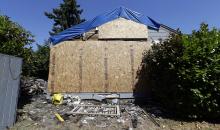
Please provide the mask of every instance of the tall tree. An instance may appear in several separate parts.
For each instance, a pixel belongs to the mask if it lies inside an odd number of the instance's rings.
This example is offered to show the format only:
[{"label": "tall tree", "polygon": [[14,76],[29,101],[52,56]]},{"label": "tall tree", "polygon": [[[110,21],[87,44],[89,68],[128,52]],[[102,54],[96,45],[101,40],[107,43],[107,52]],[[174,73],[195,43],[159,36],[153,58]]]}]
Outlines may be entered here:
[{"label": "tall tree", "polygon": [[71,27],[72,26],[80,23],[86,20],[82,19],[81,18],[80,16],[83,11],[84,10],[80,9],[80,5],[77,4],[76,0],[63,0],[63,1],[58,8],[54,8],[52,12],[52,13],[45,12],[45,14],[48,18],[53,20],[54,22],[53,29],[52,27],[52,32],[48,32],[51,34],[49,35],[53,35],[62,31],[66,29]]}]

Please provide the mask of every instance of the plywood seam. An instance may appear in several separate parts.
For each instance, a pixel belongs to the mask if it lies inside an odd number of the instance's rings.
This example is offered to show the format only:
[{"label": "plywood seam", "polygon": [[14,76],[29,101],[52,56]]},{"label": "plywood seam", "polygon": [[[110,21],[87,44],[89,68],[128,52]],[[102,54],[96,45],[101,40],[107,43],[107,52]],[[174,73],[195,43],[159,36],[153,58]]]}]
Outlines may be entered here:
[{"label": "plywood seam", "polygon": [[106,47],[104,48],[105,52],[104,50],[105,55],[104,53],[105,57],[104,55],[104,70],[105,68],[104,74],[105,72],[104,76],[105,74],[105,92],[109,91],[108,90],[108,85],[109,87],[108,82],[108,61],[107,52],[108,48]]},{"label": "plywood seam", "polygon": [[132,90],[134,86],[134,52],[133,45],[130,45],[130,53],[131,65],[131,69],[132,83]]}]

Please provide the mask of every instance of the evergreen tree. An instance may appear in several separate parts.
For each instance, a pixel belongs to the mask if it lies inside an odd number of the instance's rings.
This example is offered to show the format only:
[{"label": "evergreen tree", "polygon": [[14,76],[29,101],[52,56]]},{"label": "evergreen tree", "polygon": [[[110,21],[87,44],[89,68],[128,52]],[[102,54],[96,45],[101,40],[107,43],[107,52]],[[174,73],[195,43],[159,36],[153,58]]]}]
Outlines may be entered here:
[{"label": "evergreen tree", "polygon": [[63,0],[63,1],[58,8],[54,8],[52,12],[52,13],[45,12],[45,15],[50,19],[54,20],[54,24],[52,30],[52,32],[48,32],[51,34],[49,35],[53,35],[62,31],[66,29],[71,27],[72,26],[80,23],[86,20],[80,18],[80,16],[83,11],[83,10],[78,8],[80,8],[80,5],[77,4],[76,0]]}]

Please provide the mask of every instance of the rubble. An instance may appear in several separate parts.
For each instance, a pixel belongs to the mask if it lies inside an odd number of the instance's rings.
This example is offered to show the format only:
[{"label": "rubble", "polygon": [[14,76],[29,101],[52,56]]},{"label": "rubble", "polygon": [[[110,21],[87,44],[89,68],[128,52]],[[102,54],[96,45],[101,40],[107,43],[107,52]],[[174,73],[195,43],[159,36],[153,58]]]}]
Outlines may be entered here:
[{"label": "rubble", "polygon": [[[62,104],[58,105],[53,104],[51,95],[46,92],[46,81],[40,80],[41,79],[28,78],[32,81],[27,81],[28,79],[22,81],[23,83],[21,84],[24,90],[26,90],[22,92],[28,92],[28,94],[34,94],[30,97],[24,97],[21,99],[29,99],[30,101],[25,104],[17,110],[17,121],[13,127],[9,130],[27,129],[36,130],[55,130],[64,129],[68,130],[72,129],[76,130],[83,129],[96,129],[127,130],[150,130],[171,129],[176,130],[181,129],[209,129],[207,128],[220,129],[220,124],[212,124],[205,122],[180,122],[168,119],[161,117],[164,111],[160,108],[156,107],[157,105],[148,104],[148,106],[144,107],[150,114],[138,106],[133,103],[133,100],[128,99],[124,100],[119,100],[116,95],[110,95],[110,99],[106,100],[85,100],[71,94],[62,94],[64,98]],[[98,106],[102,108],[106,106],[119,106],[120,116],[115,116],[94,114],[70,114],[71,111],[81,105],[82,106]],[[64,121],[60,121],[55,114],[55,113],[59,114]],[[86,113],[90,107],[81,109]],[[102,113],[106,109],[102,109]],[[97,113],[100,110],[96,109]]]},{"label": "rubble", "polygon": [[119,103],[119,99],[112,99],[112,104],[118,104]]},{"label": "rubble", "polygon": [[33,95],[46,94],[47,92],[47,82],[42,79],[38,79],[31,77],[22,77],[21,80],[20,88],[22,92],[23,93],[29,95]]},{"label": "rubble", "polygon": [[60,122],[64,122],[64,119],[57,113],[55,113],[55,115]]},{"label": "rubble", "polygon": [[[106,110],[103,110],[106,106],[117,106],[119,105],[105,104],[101,102],[86,100],[81,100],[80,104],[76,105],[70,105],[66,104],[56,105],[52,104],[52,102],[46,99],[46,95],[42,94],[37,96],[33,98],[31,104],[29,104],[25,105],[22,109],[18,110],[18,121],[16,122],[26,122],[26,121],[30,122],[30,127],[32,123],[37,123],[36,127],[41,128],[53,128],[61,123],[57,118],[55,114],[53,113],[57,113],[63,118],[64,122],[61,122],[68,126],[75,127],[72,129],[78,129],[82,128],[89,129],[91,128],[89,127],[105,129],[103,128],[116,129],[141,129],[147,127],[158,128],[150,120],[145,117],[147,116],[142,116],[143,114],[141,108],[138,107],[132,104],[124,104],[120,105],[120,116],[114,116],[102,114],[101,115],[97,114],[85,114],[70,113],[72,110],[77,108],[77,106],[85,106],[86,108],[80,109],[86,113],[90,110],[90,106],[98,106],[103,109],[102,110],[102,112]],[[151,123],[145,123],[147,119]],[[99,112],[98,108],[96,111]],[[64,101],[65,103],[65,98]]]},{"label": "rubble", "polygon": [[75,105],[80,104],[81,100],[78,96],[74,96],[69,94],[64,94],[64,104],[65,102],[68,106],[72,106]]},{"label": "rubble", "polygon": [[119,107],[118,105],[76,105],[73,110],[70,111],[69,114],[74,114],[74,115],[78,114],[85,115],[96,115],[111,116],[120,116],[120,112]]},{"label": "rubble", "polygon": [[[57,128],[62,122],[62,127],[67,126],[68,128],[77,129],[85,128],[86,129],[94,128],[94,129],[98,128],[105,129],[103,128],[116,129],[142,129],[148,127],[154,128],[158,128],[148,117],[141,108],[133,104],[130,100],[126,101],[122,101],[118,99],[117,95],[111,95],[110,102],[105,102],[101,97],[96,99],[100,100],[83,100],[78,97],[71,94],[58,94],[63,96],[62,103],[58,104],[53,104],[51,96],[47,94],[46,90],[46,86],[47,82],[39,79],[30,78],[22,80],[22,86],[23,90],[29,94],[35,95],[30,98],[31,102],[25,105],[17,111],[18,117],[16,124],[21,124],[25,122],[25,127],[33,126],[38,128],[55,129],[55,125]],[[145,122],[148,121],[148,123]]]}]

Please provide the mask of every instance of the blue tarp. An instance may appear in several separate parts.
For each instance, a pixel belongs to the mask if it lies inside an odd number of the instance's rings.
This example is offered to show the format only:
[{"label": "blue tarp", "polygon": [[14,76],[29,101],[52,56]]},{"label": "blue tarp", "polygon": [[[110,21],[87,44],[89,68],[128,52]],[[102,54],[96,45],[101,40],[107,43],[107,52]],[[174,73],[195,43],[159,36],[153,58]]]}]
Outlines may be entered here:
[{"label": "blue tarp", "polygon": [[50,41],[54,44],[56,44],[63,41],[73,39],[77,37],[82,35],[82,34],[91,30],[108,22],[116,19],[121,17],[122,18],[123,18],[134,21],[138,23],[144,24],[145,25],[149,27],[147,28],[158,29],[159,29],[160,25],[160,24],[149,17],[147,16],[145,16],[137,12],[131,10],[124,7],[120,7],[115,9],[114,10],[100,15],[91,20],[83,22],[83,23],[73,26],[72,27],[61,32],[54,36],[50,37]]}]

